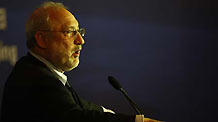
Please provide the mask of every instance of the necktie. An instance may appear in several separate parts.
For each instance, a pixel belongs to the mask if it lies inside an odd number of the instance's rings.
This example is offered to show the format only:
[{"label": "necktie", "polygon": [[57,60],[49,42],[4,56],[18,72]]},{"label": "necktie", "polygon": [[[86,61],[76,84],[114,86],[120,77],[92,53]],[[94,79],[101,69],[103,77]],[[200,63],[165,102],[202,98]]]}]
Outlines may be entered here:
[{"label": "necktie", "polygon": [[70,90],[74,99],[77,105],[78,104],[82,109],[83,107],[83,106],[76,92],[72,87],[68,81],[67,81],[65,86]]}]

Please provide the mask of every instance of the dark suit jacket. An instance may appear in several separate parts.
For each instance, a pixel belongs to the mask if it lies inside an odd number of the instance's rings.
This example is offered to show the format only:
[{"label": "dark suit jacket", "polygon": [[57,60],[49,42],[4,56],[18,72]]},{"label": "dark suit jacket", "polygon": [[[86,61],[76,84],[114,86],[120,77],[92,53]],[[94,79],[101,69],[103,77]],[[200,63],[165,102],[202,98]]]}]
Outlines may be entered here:
[{"label": "dark suit jacket", "polygon": [[72,95],[72,92],[62,84],[56,76],[41,62],[29,54],[21,58],[16,64],[5,85],[2,104],[2,121],[5,122],[135,122],[135,116],[131,116],[120,114],[103,113],[102,108],[92,103],[86,101],[80,98],[78,98],[82,106],[76,103]]}]

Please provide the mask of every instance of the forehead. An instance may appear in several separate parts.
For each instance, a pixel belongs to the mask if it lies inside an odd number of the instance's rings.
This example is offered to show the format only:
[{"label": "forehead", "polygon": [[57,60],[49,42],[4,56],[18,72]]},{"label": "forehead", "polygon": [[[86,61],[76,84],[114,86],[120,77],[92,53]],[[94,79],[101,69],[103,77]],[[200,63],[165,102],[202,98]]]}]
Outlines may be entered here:
[{"label": "forehead", "polygon": [[60,9],[58,13],[55,14],[56,17],[55,18],[58,22],[60,25],[58,26],[62,26],[59,28],[64,29],[78,29],[79,24],[78,22],[72,13],[67,10],[63,8],[64,9]]},{"label": "forehead", "polygon": [[80,28],[79,27],[79,25],[76,19],[72,20],[66,20],[66,21],[62,23],[62,27],[61,28],[65,30],[68,29],[73,29],[71,30],[76,29]]},{"label": "forehead", "polygon": [[63,20],[62,23],[62,27],[64,28],[68,28],[77,29],[79,25],[78,21],[76,19],[72,14],[71,12],[70,14],[70,12],[66,10],[65,13],[64,15],[63,13],[64,16],[62,20]]}]

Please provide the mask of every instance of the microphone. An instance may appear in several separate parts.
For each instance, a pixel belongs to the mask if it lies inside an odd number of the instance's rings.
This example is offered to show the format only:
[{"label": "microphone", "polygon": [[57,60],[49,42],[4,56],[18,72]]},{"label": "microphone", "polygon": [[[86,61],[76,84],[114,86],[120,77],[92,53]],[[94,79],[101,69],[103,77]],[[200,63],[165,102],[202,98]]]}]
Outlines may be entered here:
[{"label": "microphone", "polygon": [[135,110],[139,115],[142,115],[142,111],[140,109],[136,104],[135,101],[134,103],[132,99],[131,101],[131,99],[126,92],[121,86],[119,82],[113,77],[112,76],[108,76],[109,83],[117,90],[121,91],[126,98],[129,102],[130,104]]}]

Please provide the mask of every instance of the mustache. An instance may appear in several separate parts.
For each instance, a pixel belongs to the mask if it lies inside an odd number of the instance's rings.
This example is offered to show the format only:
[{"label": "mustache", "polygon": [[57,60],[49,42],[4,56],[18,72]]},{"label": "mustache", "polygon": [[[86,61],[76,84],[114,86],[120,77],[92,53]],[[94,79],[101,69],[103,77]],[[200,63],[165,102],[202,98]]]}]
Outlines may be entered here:
[{"label": "mustache", "polygon": [[82,46],[80,45],[76,46],[73,50],[74,51],[78,51],[82,50]]}]

